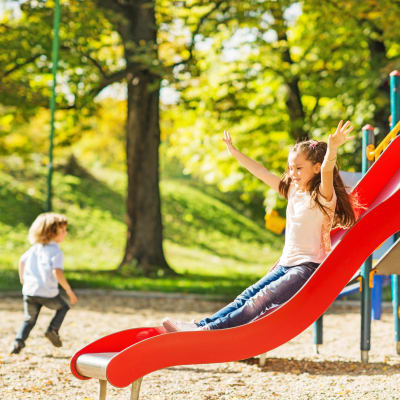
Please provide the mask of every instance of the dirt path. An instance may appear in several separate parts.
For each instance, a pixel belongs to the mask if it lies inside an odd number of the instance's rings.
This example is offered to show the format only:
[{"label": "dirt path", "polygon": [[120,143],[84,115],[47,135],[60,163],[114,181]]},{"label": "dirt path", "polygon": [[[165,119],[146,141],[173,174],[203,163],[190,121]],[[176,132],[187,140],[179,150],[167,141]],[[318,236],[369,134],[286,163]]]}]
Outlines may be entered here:
[{"label": "dirt path", "polygon": [[[221,364],[197,365],[174,367],[152,373],[144,378],[141,391],[141,400],[171,399],[176,400],[286,399],[315,400],[340,399],[387,400],[400,399],[400,356],[395,354],[393,336],[393,320],[390,312],[384,313],[381,321],[373,321],[370,358],[370,364],[359,363],[360,314],[354,309],[337,309],[329,311],[324,320],[324,344],[319,355],[313,354],[312,329],[308,329],[292,341],[269,353],[265,367],[259,367],[257,359]],[[8,352],[14,336],[23,318],[22,303],[19,298],[0,298],[0,400],[29,399],[58,399],[94,400],[98,398],[98,384],[96,380],[80,381],[73,377],[69,370],[69,361],[72,354],[81,347],[97,338],[116,331],[137,326],[158,325],[165,315],[189,319],[202,317],[216,310],[222,303],[190,299],[117,297],[113,296],[81,295],[79,303],[68,314],[61,331],[64,346],[60,349],[53,348],[43,335],[52,314],[49,310],[43,310],[24,350],[18,355],[10,356]],[[129,388],[117,389],[108,386],[107,399],[129,399]]]}]

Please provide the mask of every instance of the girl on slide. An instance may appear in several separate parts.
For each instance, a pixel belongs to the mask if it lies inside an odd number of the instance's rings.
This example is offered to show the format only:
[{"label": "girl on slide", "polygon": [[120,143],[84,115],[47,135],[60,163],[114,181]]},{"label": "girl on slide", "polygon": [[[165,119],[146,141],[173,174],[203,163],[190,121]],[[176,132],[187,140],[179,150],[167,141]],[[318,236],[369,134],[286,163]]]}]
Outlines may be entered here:
[{"label": "girl on slide", "polygon": [[251,322],[269,310],[286,302],[302,287],[331,250],[330,231],[333,227],[349,228],[356,220],[351,197],[347,193],[336,164],[337,148],[352,139],[349,135],[353,128],[350,122],[340,121],[334,134],[329,135],[328,142],[309,140],[297,143],[291,150],[288,157],[288,168],[281,179],[257,162],[249,158],[235,148],[228,132],[224,132],[223,140],[232,156],[251,173],[287,199],[285,243],[278,265],[257,282],[245,290],[232,302],[211,316],[196,322],[181,322],[166,317],[163,321],[163,326],[168,332],[194,330],[209,330],[231,328]]}]

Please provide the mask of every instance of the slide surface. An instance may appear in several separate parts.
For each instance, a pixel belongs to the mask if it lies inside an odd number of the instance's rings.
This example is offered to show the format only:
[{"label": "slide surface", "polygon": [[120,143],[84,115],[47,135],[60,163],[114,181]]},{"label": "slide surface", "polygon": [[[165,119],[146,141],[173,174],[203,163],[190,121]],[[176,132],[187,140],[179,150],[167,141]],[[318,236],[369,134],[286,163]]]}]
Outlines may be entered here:
[{"label": "slide surface", "polygon": [[400,274],[400,237],[382,257],[374,267],[379,275],[383,275]]},{"label": "slide surface", "polygon": [[382,154],[354,190],[358,195],[360,203],[366,207],[355,225],[349,230],[337,230],[332,232],[332,251],[299,292],[284,304],[253,322],[238,327],[222,330],[167,333],[163,327],[138,328],[118,332],[95,341],[77,352],[71,360],[71,370],[78,379],[89,379],[79,373],[76,366],[76,360],[81,354],[110,352],[115,353],[108,362],[106,368],[106,379],[114,386],[125,387],[137,379],[156,370],[176,365],[211,363],[234,361],[255,356],[275,348],[297,336],[325,312],[367,257],[387,238],[400,230],[400,135],[391,144]]}]

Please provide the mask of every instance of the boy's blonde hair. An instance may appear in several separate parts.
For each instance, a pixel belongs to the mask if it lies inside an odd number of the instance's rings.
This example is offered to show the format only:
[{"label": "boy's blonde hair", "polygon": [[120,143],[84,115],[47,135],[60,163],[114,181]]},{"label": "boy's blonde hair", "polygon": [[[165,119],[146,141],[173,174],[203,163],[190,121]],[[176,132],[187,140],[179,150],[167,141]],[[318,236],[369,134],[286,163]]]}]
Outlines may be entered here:
[{"label": "boy's blonde hair", "polygon": [[30,227],[28,235],[28,239],[31,244],[39,243],[44,244],[48,244],[53,238],[57,236],[58,230],[59,228],[67,225],[68,223],[66,215],[49,212],[40,214],[39,214],[35,220]]}]

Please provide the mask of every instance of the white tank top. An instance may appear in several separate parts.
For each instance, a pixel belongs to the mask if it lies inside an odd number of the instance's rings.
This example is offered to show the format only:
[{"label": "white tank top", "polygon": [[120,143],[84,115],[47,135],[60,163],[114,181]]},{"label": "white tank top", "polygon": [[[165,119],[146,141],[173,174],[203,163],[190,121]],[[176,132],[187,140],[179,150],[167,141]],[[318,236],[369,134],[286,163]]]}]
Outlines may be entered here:
[{"label": "white tank top", "polygon": [[334,191],[332,199],[328,202],[323,196],[319,196],[319,200],[322,205],[326,207],[327,216],[311,198],[310,193],[297,190],[293,184],[289,187],[288,196],[288,203],[286,213],[285,243],[282,255],[278,264],[285,266],[292,266],[307,262],[321,263],[331,250],[330,231],[332,226],[336,203],[336,195]]}]

